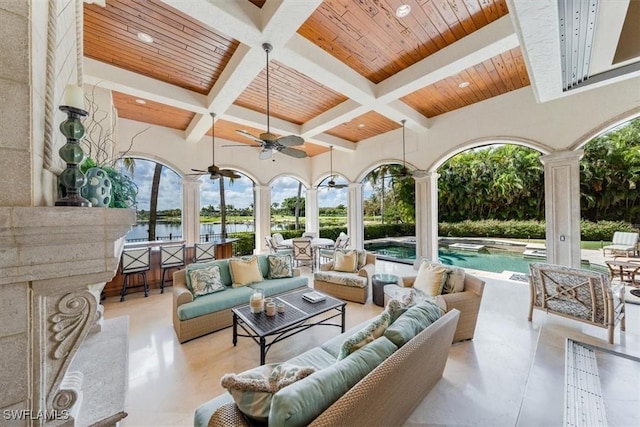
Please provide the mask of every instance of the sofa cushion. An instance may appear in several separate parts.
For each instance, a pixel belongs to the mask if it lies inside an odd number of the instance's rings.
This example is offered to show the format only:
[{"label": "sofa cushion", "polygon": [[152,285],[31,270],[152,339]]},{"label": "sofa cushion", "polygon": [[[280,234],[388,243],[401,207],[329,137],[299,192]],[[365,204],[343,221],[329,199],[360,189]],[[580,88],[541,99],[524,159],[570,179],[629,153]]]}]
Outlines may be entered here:
[{"label": "sofa cushion", "polygon": [[232,285],[234,288],[262,281],[264,280],[261,270],[259,266],[257,256],[249,256],[251,257],[235,258],[229,259],[229,268],[231,273]]},{"label": "sofa cushion", "polygon": [[190,276],[190,272],[200,269],[206,268],[210,268],[215,265],[219,267],[220,271],[220,275],[222,283],[226,286],[230,286],[232,282],[227,259],[223,260],[216,260],[208,262],[197,263],[193,263],[189,264],[185,267],[185,277],[186,287],[190,290],[192,290],[192,286]]},{"label": "sofa cushion", "polygon": [[298,366],[287,362],[280,364],[270,364],[261,366],[239,374],[225,374],[221,379],[221,385],[229,391],[240,411],[250,418],[260,421],[266,421],[269,415],[272,396],[281,389],[293,383],[302,379],[315,372],[315,368]]},{"label": "sofa cushion", "polygon": [[429,301],[425,301],[411,307],[390,325],[383,334],[397,346],[401,347],[413,338],[432,323],[442,316],[442,310],[434,303]]},{"label": "sofa cushion", "polygon": [[350,272],[352,273],[357,271],[357,254],[354,250],[346,252],[342,251],[336,251],[334,257],[333,270],[341,272]]},{"label": "sofa cushion", "polygon": [[332,365],[336,362],[336,358],[334,354],[329,353],[320,347],[315,347],[303,353],[288,360],[288,363],[300,366],[311,366],[319,370],[326,368]]},{"label": "sofa cushion", "polygon": [[269,416],[269,425],[286,426],[307,426],[334,402],[397,350],[397,346],[384,337],[380,337],[358,351],[328,367],[313,374],[306,378],[280,390],[272,397],[271,410]]},{"label": "sofa cushion", "polygon": [[269,255],[267,258],[269,264],[268,279],[287,278],[293,277],[293,267],[292,256],[287,254],[288,255]]},{"label": "sofa cushion", "polygon": [[390,322],[390,316],[388,312],[384,311],[381,314],[372,319],[366,327],[356,332],[345,340],[342,345],[339,353],[337,356],[337,361],[345,358],[357,350],[372,342],[383,335]]},{"label": "sofa cushion", "polygon": [[308,286],[308,278],[305,276],[295,276],[297,277],[278,279],[269,279],[249,285],[249,288],[263,290],[264,295],[268,297],[299,288]]},{"label": "sofa cushion", "polygon": [[219,292],[206,295],[197,298],[193,301],[178,306],[177,311],[177,315],[180,320],[186,320],[211,313],[234,307],[243,304],[248,304],[250,297],[254,290],[248,287],[233,288],[228,287],[224,292]]},{"label": "sofa cushion", "polygon": [[367,287],[368,282],[366,277],[358,275],[354,273],[341,272],[337,271],[318,271],[314,273],[314,279],[330,283],[348,286],[363,288]]},{"label": "sofa cushion", "polygon": [[190,289],[192,293],[196,298],[204,295],[225,290],[226,286],[222,283],[220,271],[220,267],[217,265],[212,265],[211,267],[195,269],[188,272],[191,285]]},{"label": "sofa cushion", "polygon": [[443,266],[435,265],[424,261],[420,266],[418,273],[413,285],[414,288],[419,290],[430,296],[440,295],[447,277],[447,269]]}]

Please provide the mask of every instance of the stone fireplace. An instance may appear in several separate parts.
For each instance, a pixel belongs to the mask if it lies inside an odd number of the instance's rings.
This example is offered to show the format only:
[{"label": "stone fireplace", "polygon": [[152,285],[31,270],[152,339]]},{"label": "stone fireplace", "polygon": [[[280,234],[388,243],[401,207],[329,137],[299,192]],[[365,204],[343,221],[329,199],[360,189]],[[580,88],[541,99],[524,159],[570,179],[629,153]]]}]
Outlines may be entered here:
[{"label": "stone fireplace", "polygon": [[121,209],[46,207],[0,207],[0,383],[3,389],[0,393],[1,425],[66,425],[70,426],[113,425],[126,416],[124,409],[127,385],[128,331],[127,317],[103,321],[100,294],[105,284],[116,272],[126,233],[135,222],[135,209]]}]

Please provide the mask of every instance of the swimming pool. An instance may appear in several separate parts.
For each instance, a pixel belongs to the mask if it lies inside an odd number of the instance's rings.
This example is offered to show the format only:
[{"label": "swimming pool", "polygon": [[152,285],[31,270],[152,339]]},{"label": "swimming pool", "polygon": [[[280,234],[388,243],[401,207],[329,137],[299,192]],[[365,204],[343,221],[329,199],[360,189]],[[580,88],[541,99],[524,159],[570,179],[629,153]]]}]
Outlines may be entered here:
[{"label": "swimming pool", "polygon": [[[479,252],[449,249],[444,247],[439,247],[439,258],[441,263],[464,268],[500,273],[504,271],[510,271],[522,273],[528,273],[529,269],[529,264],[533,262],[544,262],[544,259],[536,259],[524,258],[521,253],[504,251],[489,252],[487,251]],[[407,242],[382,241],[378,242],[366,243],[364,246],[366,250],[377,254],[379,259],[410,264],[414,263],[416,256],[415,244]],[[597,266],[584,267],[588,268],[602,270]]]}]

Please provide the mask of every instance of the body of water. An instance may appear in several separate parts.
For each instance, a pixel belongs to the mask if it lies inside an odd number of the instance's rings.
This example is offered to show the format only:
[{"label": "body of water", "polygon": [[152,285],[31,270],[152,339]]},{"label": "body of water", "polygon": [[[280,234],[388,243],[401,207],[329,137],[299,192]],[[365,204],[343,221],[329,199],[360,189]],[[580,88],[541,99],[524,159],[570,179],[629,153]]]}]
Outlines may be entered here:
[{"label": "body of water", "polygon": [[[181,223],[156,223],[156,236],[159,238],[168,238],[170,235],[174,237],[183,235]],[[126,236],[126,240],[131,240],[148,239],[148,224],[144,223],[140,223],[133,226],[133,227]],[[227,224],[227,233],[242,232],[254,232],[254,227],[253,222],[249,223]],[[211,234],[221,234],[221,225],[213,223],[202,223],[200,226],[200,235]]]}]

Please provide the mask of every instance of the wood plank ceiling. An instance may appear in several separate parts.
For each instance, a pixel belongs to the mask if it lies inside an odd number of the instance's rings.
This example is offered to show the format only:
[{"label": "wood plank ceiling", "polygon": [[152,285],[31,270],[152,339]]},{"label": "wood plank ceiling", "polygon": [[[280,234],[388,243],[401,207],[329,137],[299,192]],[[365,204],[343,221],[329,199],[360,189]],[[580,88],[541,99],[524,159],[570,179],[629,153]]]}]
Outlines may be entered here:
[{"label": "wood plank ceiling", "polygon": [[[297,30],[299,34],[372,83],[378,84],[508,14],[505,0],[324,0]],[[238,41],[158,0],[106,0],[106,7],[84,4],[84,52],[87,57],[203,95],[209,95],[240,45]],[[430,118],[530,85],[520,48],[516,47],[425,87],[403,96],[398,99],[425,117]],[[301,126],[351,100],[337,86],[316,81],[283,61],[270,60],[270,112],[271,116]],[[120,117],[185,131],[196,117],[197,113],[149,101],[140,105],[132,95],[114,93],[114,102]],[[400,128],[399,122],[375,111],[368,111],[322,131],[327,135],[355,143]],[[233,102],[235,106],[262,114],[266,112],[266,73],[264,68]],[[252,143],[235,133],[235,129],[245,129],[254,134],[265,132],[266,119],[264,128],[248,128],[221,118],[216,127],[216,137],[244,143]],[[311,156],[328,151],[327,147],[307,142],[303,148]],[[403,18],[396,17],[396,10],[402,3],[411,6],[411,14]],[[244,7],[262,8],[265,0],[248,0]],[[150,35],[154,43],[146,43],[137,38],[140,32]]]}]

